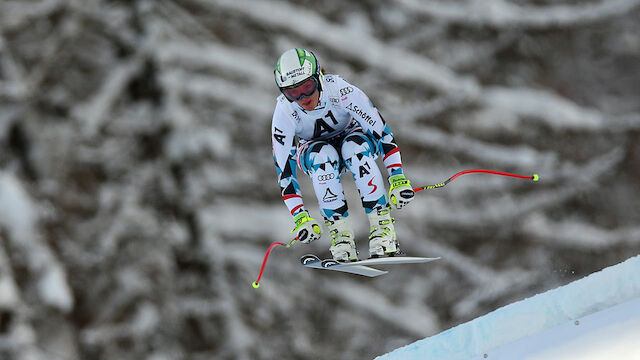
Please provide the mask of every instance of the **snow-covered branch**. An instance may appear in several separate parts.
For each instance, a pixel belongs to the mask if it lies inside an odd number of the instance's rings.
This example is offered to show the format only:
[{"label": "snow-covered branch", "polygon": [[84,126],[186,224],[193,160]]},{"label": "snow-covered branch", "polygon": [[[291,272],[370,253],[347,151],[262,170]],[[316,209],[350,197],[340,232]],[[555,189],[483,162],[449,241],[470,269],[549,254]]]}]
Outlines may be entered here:
[{"label": "snow-covered branch", "polygon": [[85,103],[77,105],[73,111],[74,115],[82,125],[87,135],[94,135],[100,128],[103,122],[108,120],[108,115],[114,103],[123,92],[124,87],[129,83],[134,75],[140,70],[142,63],[142,59],[136,58],[120,65],[114,68],[108,76],[106,81],[102,85],[95,95]]},{"label": "snow-covered branch", "polygon": [[629,246],[630,247],[636,247],[640,246],[640,227],[623,227],[612,230],[602,228],[585,221],[577,219],[570,219],[559,221],[554,221],[547,216],[541,213],[533,213],[525,219],[522,231],[536,241],[555,247],[567,248],[574,250],[592,251],[597,250],[609,250],[615,247]]},{"label": "snow-covered branch", "polygon": [[8,230],[8,240],[13,248],[25,258],[27,267],[33,276],[38,279],[37,286],[39,296],[44,303],[65,313],[71,311],[74,305],[73,296],[68,284],[66,271],[47,244],[43,242],[40,234],[37,230],[39,223],[39,216],[37,206],[27,193],[18,180],[12,174],[0,173],[0,226]]},{"label": "snow-covered branch", "polygon": [[512,168],[528,168],[528,169],[552,167],[558,160],[556,154],[549,152],[540,152],[526,145],[520,145],[513,147],[489,143],[472,139],[463,135],[449,134],[434,127],[416,126],[413,128],[403,128],[397,133],[405,140],[427,149],[434,148],[447,153],[458,153],[472,158],[478,161],[482,161],[503,167]]},{"label": "snow-covered branch", "polygon": [[568,100],[546,91],[527,89],[499,88],[493,87],[484,89],[481,101],[489,107],[506,110],[521,117],[533,118],[542,122],[550,128],[556,131],[567,130],[598,131],[605,130],[616,132],[640,128],[640,116],[636,114],[630,114],[626,116],[608,116],[593,108],[584,108]]},{"label": "snow-covered branch", "polygon": [[397,3],[405,7],[409,11],[428,16],[443,22],[448,22],[462,25],[489,26],[500,28],[532,28],[539,29],[578,26],[585,25],[623,15],[640,5],[640,0],[604,0],[587,4],[571,5],[559,5],[537,6],[519,5],[503,0],[468,0],[461,3],[457,2],[437,1],[420,2],[416,0],[396,0]]},{"label": "snow-covered branch", "polygon": [[[443,65],[435,63],[417,54],[409,52],[403,49],[390,46],[365,33],[360,32],[351,28],[331,23],[313,12],[301,7],[279,2],[267,1],[246,1],[241,3],[231,0],[218,0],[215,7],[233,11],[273,27],[283,28],[311,42],[317,42],[322,46],[347,58],[358,61],[371,68],[382,68],[388,76],[405,81],[414,81],[452,96],[474,96],[478,91],[478,86],[474,80],[466,77],[459,76]],[[277,17],[265,17],[261,15],[270,12],[281,14]],[[331,32],[322,31],[329,28],[336,30]]]}]

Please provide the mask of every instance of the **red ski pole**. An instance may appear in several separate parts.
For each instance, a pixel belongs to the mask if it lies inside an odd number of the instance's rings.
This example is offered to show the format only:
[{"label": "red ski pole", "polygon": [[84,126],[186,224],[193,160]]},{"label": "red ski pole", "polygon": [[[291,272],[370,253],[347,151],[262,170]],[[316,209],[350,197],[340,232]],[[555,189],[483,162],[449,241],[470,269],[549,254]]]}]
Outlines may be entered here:
[{"label": "red ski pole", "polygon": [[458,177],[462,175],[473,173],[483,173],[495,175],[513,177],[517,178],[530,179],[537,182],[539,179],[539,175],[534,173],[533,175],[521,175],[505,172],[489,170],[481,169],[475,169],[471,170],[467,170],[459,172],[454,175],[443,182],[436,184],[428,185],[420,187],[414,189],[415,193],[427,189],[435,189],[443,187]]},{"label": "red ski pole", "polygon": [[253,288],[257,289],[260,285],[259,286],[259,282],[263,274],[268,258],[270,254],[273,249],[274,248],[278,246],[284,246],[288,248],[294,244],[297,239],[297,237],[292,240],[289,243],[285,244],[281,242],[275,242],[271,244],[267,250],[263,260],[261,268],[258,277],[256,281],[252,283]]}]

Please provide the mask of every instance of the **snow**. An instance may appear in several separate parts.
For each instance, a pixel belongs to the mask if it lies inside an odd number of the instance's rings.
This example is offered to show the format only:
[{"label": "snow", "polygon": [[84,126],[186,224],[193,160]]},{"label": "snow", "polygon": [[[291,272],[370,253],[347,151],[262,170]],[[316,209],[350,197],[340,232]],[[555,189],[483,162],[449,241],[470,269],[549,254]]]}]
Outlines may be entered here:
[{"label": "snow", "polygon": [[517,359],[539,360],[568,359],[572,358],[589,360],[610,359],[640,359],[640,352],[635,343],[637,335],[640,331],[640,297],[632,300],[574,321],[569,321],[561,325],[546,331],[490,351],[485,355],[475,357],[473,360],[478,360],[487,358],[500,360]]},{"label": "snow", "polygon": [[[631,342],[640,327],[640,256],[636,256],[620,264],[610,267],[569,284],[503,307],[490,313],[431,337],[419,341],[377,358],[383,360],[401,359],[405,360],[433,358],[442,359],[514,359],[526,354],[528,359],[561,359],[570,354],[572,358],[588,358],[576,355],[575,349],[581,349],[592,358],[615,358],[640,359],[640,350]],[[593,352],[587,352],[583,345],[588,343]],[[600,353],[606,357],[597,357]]]},{"label": "snow", "polygon": [[10,265],[8,257],[4,249],[0,249],[0,308],[9,308],[19,303],[19,292],[16,284],[13,278],[13,275],[9,265]]},{"label": "snow", "polygon": [[490,88],[484,93],[485,101],[497,108],[506,108],[512,112],[522,116],[539,117],[545,120],[550,126],[557,129],[568,128],[576,128],[597,129],[604,126],[604,120],[599,112],[581,108],[574,103],[568,101],[548,92],[531,89],[514,89]]},{"label": "snow", "polygon": [[615,16],[628,11],[638,4],[638,0],[606,0],[587,5],[582,4],[578,6],[554,5],[545,7],[531,6],[521,6],[502,0],[472,0],[464,1],[462,7],[456,2],[439,1],[395,0],[400,4],[415,12],[424,14],[432,17],[460,23],[476,23],[480,25],[488,25],[496,27],[525,27],[538,28],[552,26],[566,26],[597,21],[608,17]]},{"label": "snow", "polygon": [[43,301],[47,304],[61,310],[61,311],[68,312],[72,310],[74,301],[73,300],[72,293],[66,279],[66,274],[60,266],[53,266],[43,274],[38,284],[38,288]]},{"label": "snow", "polygon": [[74,114],[78,121],[83,123],[84,130],[89,135],[94,135],[98,130],[102,123],[107,120],[107,112],[112,106],[118,95],[121,94],[132,74],[140,69],[141,63],[141,59],[135,59],[116,67],[108,77],[109,80],[104,83],[101,90],[87,103],[79,105],[74,110]]},{"label": "snow", "polygon": [[[406,80],[422,82],[445,93],[477,95],[478,87],[476,82],[468,78],[457,76],[448,68],[432,62],[425,58],[415,56],[410,52],[384,43],[356,29],[330,23],[315,13],[301,8],[278,2],[247,1],[239,2],[232,0],[219,0],[216,5],[222,8],[233,10],[272,26],[283,27],[302,38],[312,39],[332,48],[346,56],[362,62],[373,68],[382,66],[393,77]],[[263,13],[278,13],[277,17],[263,17]],[[329,28],[333,28],[332,32],[325,32]],[[282,23],[283,17],[289,20]],[[318,38],[319,33],[324,35]],[[417,78],[415,74],[422,75]]]},{"label": "snow", "polygon": [[29,198],[18,178],[9,173],[0,173],[0,226],[8,228],[12,236],[19,238],[31,237],[35,236],[33,230],[36,220],[36,210],[34,204]]},{"label": "snow", "polygon": [[[65,312],[70,311],[73,307],[73,297],[66,279],[66,272],[57,260],[48,247],[43,244],[42,238],[37,231],[39,218],[39,210],[17,177],[10,173],[0,173],[0,226],[9,229],[9,239],[13,246],[25,254],[29,254],[27,259],[28,265],[39,276],[37,286],[40,297],[44,303]],[[10,300],[14,295],[6,295]]]}]

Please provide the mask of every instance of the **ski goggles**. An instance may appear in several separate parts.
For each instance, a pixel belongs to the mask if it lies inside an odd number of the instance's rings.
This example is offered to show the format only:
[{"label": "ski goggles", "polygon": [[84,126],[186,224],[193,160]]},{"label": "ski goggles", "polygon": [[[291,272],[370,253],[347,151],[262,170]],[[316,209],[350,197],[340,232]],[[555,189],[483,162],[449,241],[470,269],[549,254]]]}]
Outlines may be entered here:
[{"label": "ski goggles", "polygon": [[298,101],[306,97],[311,97],[318,88],[318,83],[315,77],[312,76],[302,82],[291,87],[281,88],[281,92],[291,101]]}]

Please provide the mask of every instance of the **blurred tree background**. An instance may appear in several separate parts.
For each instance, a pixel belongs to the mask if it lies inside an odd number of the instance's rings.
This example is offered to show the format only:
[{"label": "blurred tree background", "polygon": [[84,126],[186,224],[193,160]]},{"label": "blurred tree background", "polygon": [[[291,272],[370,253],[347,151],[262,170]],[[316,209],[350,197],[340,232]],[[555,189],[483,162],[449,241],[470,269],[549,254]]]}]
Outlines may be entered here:
[{"label": "blurred tree background", "polygon": [[[388,1],[178,0],[1,0],[0,9],[0,358],[10,360],[53,359],[257,359],[372,358],[503,306],[585,276],[640,252],[640,0],[526,0]],[[374,279],[301,268],[297,259],[306,252],[328,257],[328,239],[273,251],[259,290],[251,289],[268,244],[289,239],[292,220],[280,197],[272,157],[269,129],[277,91],[271,76],[275,60],[285,49],[298,46],[313,50],[328,73],[336,73],[366,91],[388,121],[403,152],[406,173],[416,186],[440,182],[462,169],[481,168],[541,175],[540,183],[481,175],[467,175],[442,189],[422,192],[410,206],[394,214],[400,243],[411,256],[442,256],[437,263],[394,267],[388,275]],[[360,248],[366,249],[367,222],[351,178],[344,176]],[[301,181],[312,216],[320,217],[309,181]]]}]

